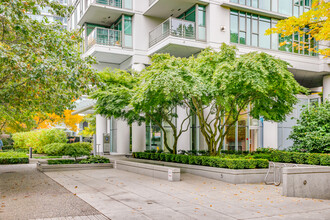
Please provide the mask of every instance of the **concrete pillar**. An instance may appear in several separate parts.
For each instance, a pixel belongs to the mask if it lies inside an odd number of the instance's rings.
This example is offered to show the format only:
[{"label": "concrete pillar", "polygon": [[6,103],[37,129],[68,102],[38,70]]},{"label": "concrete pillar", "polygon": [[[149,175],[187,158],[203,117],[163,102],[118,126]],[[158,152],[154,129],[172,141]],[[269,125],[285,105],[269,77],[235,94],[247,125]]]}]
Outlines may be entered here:
[{"label": "concrete pillar", "polygon": [[117,153],[120,154],[129,154],[130,152],[130,128],[126,121],[121,120],[117,120]]},{"label": "concrete pillar", "polygon": [[327,75],[323,77],[323,100],[329,100],[330,102],[330,75]]},{"label": "concrete pillar", "polygon": [[96,114],[96,148],[97,154],[103,153],[103,134],[107,132],[106,131],[107,122],[106,118],[105,118],[98,114],[97,116]]},{"label": "concrete pillar", "polygon": [[[136,123],[133,123],[132,126],[132,152],[143,152],[146,148],[146,127],[144,123],[140,126]],[[145,65],[141,63],[136,63],[132,65],[132,69],[138,72],[141,72],[145,67]]]},{"label": "concrete pillar", "polygon": [[278,149],[278,123],[274,122],[264,121],[263,130],[263,147],[265,148],[269,148]]},{"label": "concrete pillar", "polygon": [[[187,151],[191,149],[191,128],[190,130],[191,122],[188,129],[186,132],[182,133],[178,141],[177,147],[177,151],[181,150],[185,150]],[[177,123],[177,132],[179,132],[183,121],[188,116],[187,111],[187,109],[179,106],[177,108],[177,116],[178,114]],[[189,120],[186,120],[183,125],[183,129],[186,129],[189,123]]]},{"label": "concrete pillar", "polygon": [[141,126],[138,125],[138,123],[133,123],[132,126],[132,152],[143,152],[146,148],[146,128],[145,123],[141,124]]}]

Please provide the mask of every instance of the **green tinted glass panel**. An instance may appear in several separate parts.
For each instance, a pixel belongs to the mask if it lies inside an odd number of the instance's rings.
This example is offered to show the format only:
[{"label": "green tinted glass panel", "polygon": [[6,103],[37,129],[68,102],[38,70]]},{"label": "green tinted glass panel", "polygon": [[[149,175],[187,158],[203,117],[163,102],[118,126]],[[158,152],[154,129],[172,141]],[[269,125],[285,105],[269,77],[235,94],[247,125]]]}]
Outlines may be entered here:
[{"label": "green tinted glass panel", "polygon": [[230,31],[230,41],[233,43],[238,43],[238,16],[236,15],[231,14],[230,19],[231,24]]},{"label": "green tinted glass panel", "polygon": [[291,0],[279,0],[279,13],[281,13],[287,15],[292,16],[292,12],[293,4]]},{"label": "green tinted glass panel", "polygon": [[271,4],[271,0],[260,0],[259,3],[259,8],[265,10],[270,10]]}]

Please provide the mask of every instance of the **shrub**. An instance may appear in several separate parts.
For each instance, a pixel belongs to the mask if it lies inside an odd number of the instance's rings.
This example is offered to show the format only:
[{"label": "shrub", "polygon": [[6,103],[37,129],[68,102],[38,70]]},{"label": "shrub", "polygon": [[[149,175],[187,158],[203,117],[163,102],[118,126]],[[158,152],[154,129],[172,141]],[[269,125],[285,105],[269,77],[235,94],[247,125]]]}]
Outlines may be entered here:
[{"label": "shrub", "polygon": [[84,142],[85,143],[77,143],[69,144],[65,144],[63,149],[62,151],[62,155],[65,155],[73,157],[76,159],[78,157],[82,156],[86,156],[90,155],[90,154],[92,150],[92,145],[93,144]]},{"label": "shrub", "polygon": [[103,163],[110,163],[110,160],[108,158],[97,155],[95,156],[90,156],[86,159],[84,159],[78,162],[81,164],[88,164]]},{"label": "shrub", "polygon": [[7,151],[9,152],[0,152],[0,164],[16,164],[29,163],[29,159],[27,155],[25,153],[12,151]]},{"label": "shrub", "polygon": [[52,156],[62,156],[63,154],[63,150],[67,144],[63,143],[52,143],[54,144],[49,144],[44,146],[44,151],[47,155]]},{"label": "shrub", "polygon": [[165,161],[166,154],[165,153],[161,153],[159,156],[159,160],[164,161]]},{"label": "shrub", "polygon": [[307,108],[301,113],[296,126],[293,126],[293,129],[289,138],[294,141],[293,150],[312,152],[319,153],[328,152],[330,145],[330,102],[328,100],[322,104],[318,105],[312,105]]},{"label": "shrub", "polygon": [[326,166],[330,166],[330,155],[329,154],[327,155],[322,155],[320,158],[320,165]]},{"label": "shrub", "polygon": [[153,160],[159,160],[159,153],[153,153],[150,155],[150,159]]},{"label": "shrub", "polygon": [[268,160],[264,159],[256,159],[257,163],[257,168],[268,168],[269,164]]},{"label": "shrub", "polygon": [[63,130],[55,129],[44,129],[42,130],[38,130],[27,132],[22,132],[13,134],[14,146],[16,148],[25,149],[29,149],[29,147],[31,147],[38,153],[44,153],[44,151],[43,147],[46,145],[53,143],[65,143],[67,142],[66,138],[66,134]]},{"label": "shrub", "polygon": [[293,161],[298,164],[305,164],[307,161],[307,154],[305,153],[292,152]]},{"label": "shrub", "polygon": [[182,155],[181,158],[181,163],[186,164],[190,163],[189,162],[189,157],[191,156],[186,155]]},{"label": "shrub", "polygon": [[166,154],[165,157],[165,161],[168,162],[172,162],[172,154]]},{"label": "shrub", "polygon": [[320,154],[307,154],[307,163],[313,165],[319,165],[320,163]]},{"label": "shrub", "polygon": [[47,161],[49,165],[60,164],[74,164],[75,162],[75,160],[67,159],[61,159],[59,160],[49,160]]}]

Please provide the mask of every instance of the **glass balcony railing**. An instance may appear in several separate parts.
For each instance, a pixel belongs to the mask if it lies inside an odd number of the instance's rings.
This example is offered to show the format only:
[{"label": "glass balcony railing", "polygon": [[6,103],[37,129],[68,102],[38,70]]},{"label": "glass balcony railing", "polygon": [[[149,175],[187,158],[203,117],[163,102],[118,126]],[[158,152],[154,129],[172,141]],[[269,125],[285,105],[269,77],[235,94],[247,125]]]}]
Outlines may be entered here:
[{"label": "glass balcony railing", "polygon": [[151,5],[156,1],[158,0],[149,0],[149,7]]},{"label": "glass balcony railing", "polygon": [[115,46],[120,46],[121,48],[122,44],[121,31],[103,28],[99,28],[97,27],[88,35],[87,40],[87,50],[91,48],[92,46],[96,44],[98,45]]},{"label": "glass balcony railing", "polygon": [[97,4],[101,4],[110,6],[119,8],[132,9],[132,0],[93,0],[93,2]]},{"label": "glass balcony railing", "polygon": [[182,38],[191,39],[196,39],[196,26],[195,22],[174,18],[170,18],[158,26],[152,31],[149,34],[149,45],[150,47],[156,44],[164,39],[169,36],[173,36]]}]

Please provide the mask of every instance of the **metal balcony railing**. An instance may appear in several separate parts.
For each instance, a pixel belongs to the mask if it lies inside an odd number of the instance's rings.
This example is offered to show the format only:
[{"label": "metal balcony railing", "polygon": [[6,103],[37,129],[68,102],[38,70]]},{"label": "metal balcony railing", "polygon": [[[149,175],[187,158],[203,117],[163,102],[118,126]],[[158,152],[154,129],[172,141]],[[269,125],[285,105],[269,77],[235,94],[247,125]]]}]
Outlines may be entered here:
[{"label": "metal balcony railing", "polygon": [[183,38],[192,39],[196,39],[196,26],[195,22],[188,21],[171,17],[158,26],[153,30],[149,33],[149,47],[151,47],[164,39],[169,36],[173,36]]},{"label": "metal balcony railing", "polygon": [[122,42],[121,31],[117,30],[102,28],[97,27],[88,35],[86,45],[87,50],[91,48],[92,46],[96,44],[100,45],[113,46],[122,46]]},{"label": "metal balcony railing", "polygon": [[122,8],[122,6],[123,0],[95,0],[95,3],[100,4],[108,5],[114,7]]}]

